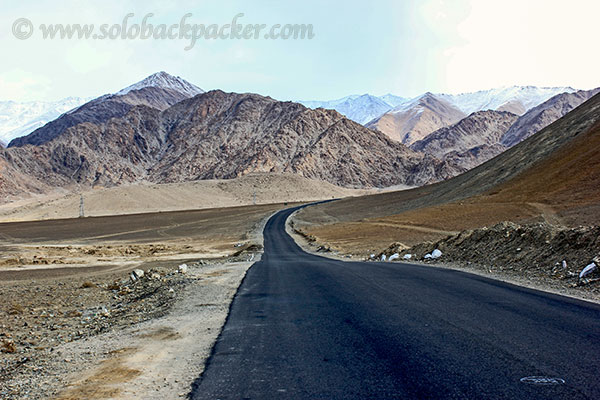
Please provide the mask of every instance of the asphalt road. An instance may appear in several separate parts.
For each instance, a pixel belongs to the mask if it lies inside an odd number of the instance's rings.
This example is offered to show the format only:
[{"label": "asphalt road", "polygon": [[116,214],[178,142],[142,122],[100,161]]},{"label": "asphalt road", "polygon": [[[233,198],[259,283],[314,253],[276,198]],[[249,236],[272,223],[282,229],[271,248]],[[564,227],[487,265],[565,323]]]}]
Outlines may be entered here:
[{"label": "asphalt road", "polygon": [[[285,210],[272,217],[265,227],[265,252],[263,258],[250,269],[233,302],[230,314],[202,376],[194,383],[191,399],[392,399],[600,399],[600,306],[452,270],[407,264],[377,262],[365,263],[336,261],[304,253],[284,231],[285,220],[293,210]],[[532,376],[559,378],[552,380],[529,379],[537,383],[525,383],[520,379]]]}]

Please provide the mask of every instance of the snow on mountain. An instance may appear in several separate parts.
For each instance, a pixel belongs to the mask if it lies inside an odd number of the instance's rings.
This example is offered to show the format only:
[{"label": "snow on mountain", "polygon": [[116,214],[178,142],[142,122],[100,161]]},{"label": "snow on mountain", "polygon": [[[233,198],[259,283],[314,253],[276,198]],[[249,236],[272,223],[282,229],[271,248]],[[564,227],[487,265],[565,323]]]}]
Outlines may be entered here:
[{"label": "snow on mountain", "polygon": [[363,125],[382,115],[397,105],[405,101],[407,99],[389,94],[382,96],[375,96],[368,94],[362,95],[351,95],[339,99],[327,101],[300,101],[301,104],[313,109],[322,108],[329,109],[333,109],[339,112],[348,118]]},{"label": "snow on mountain", "polygon": [[134,90],[137,90],[148,87],[156,87],[164,89],[171,89],[189,96],[192,97],[205,92],[205,91],[179,77],[173,76],[163,71],[151,75],[139,82],[127,87],[116,93],[116,95],[124,95]]},{"label": "snow on mountain", "polygon": [[488,90],[484,90],[470,93],[454,94],[446,94],[442,93],[436,94],[436,96],[450,103],[462,111],[466,114],[470,114],[477,111],[490,110],[497,110],[503,108],[512,107],[513,110],[520,109],[526,111],[544,102],[554,96],[561,93],[571,93],[577,91],[570,87],[547,87],[525,86],[507,86]]},{"label": "snow on mountain", "polygon": [[[0,101],[0,142],[10,143],[13,139],[27,135],[64,114],[73,112],[94,98],[69,97],[58,101],[52,102],[35,101],[29,102]],[[121,96],[135,90],[151,87],[170,89],[183,94],[189,98],[205,92],[202,89],[180,78],[162,71],[149,76],[143,80],[121,90],[113,95],[109,94],[98,97],[95,101],[109,98],[114,95]]]},{"label": "snow on mountain", "polygon": [[352,95],[333,100],[321,101],[316,100],[300,101],[295,101],[309,108],[315,109],[319,108],[330,109],[334,109],[338,105],[348,101],[351,101],[361,96],[359,95]]},{"label": "snow on mountain", "polygon": [[69,97],[58,101],[50,102],[39,101],[27,102],[0,101],[0,142],[8,143],[15,138],[26,135],[38,128],[55,119],[61,115],[85,103],[90,100],[89,98],[73,97]]},{"label": "snow on mountain", "polygon": [[510,147],[515,145],[526,139],[562,117],[585,102],[598,93],[600,93],[600,88],[587,91],[579,91],[571,93],[563,93],[559,94],[529,110],[516,121],[504,134],[500,142],[504,146]]},{"label": "snow on mountain", "polygon": [[[401,112],[411,109],[425,96],[433,96],[448,103],[465,114],[468,115],[474,112],[487,110],[508,111],[520,115],[558,94],[575,92],[576,90],[569,87],[508,86],[493,89],[461,94],[449,94],[441,93],[433,94],[428,92],[413,98],[406,98],[390,94],[375,96],[369,94],[361,95],[353,95],[330,101],[300,101],[300,103],[310,108],[319,108],[334,109],[351,119],[362,124],[366,124],[388,112],[394,111]],[[384,104],[388,104],[389,108],[385,109]]]},{"label": "snow on mountain", "polygon": [[379,97],[379,98],[389,104],[393,107],[395,107],[405,102],[409,99],[391,94],[387,94],[385,95]]},{"label": "snow on mountain", "polygon": [[336,105],[335,110],[355,121],[361,124],[365,124],[368,122],[381,115],[390,109],[390,104],[377,97],[366,94],[352,99],[348,99],[345,101]]}]

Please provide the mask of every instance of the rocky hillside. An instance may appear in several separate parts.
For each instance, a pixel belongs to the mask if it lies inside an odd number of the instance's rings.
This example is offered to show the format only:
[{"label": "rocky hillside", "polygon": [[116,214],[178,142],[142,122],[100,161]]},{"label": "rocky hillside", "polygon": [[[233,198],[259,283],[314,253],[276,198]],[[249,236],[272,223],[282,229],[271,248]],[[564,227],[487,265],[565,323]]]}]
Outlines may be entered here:
[{"label": "rocky hillside", "polygon": [[450,155],[452,159],[459,162],[469,169],[499,154],[507,148],[497,145],[503,135],[519,117],[511,112],[489,110],[476,112],[463,119],[457,123],[440,129],[432,133],[423,139],[411,144],[410,149],[432,155],[438,158],[443,159]]},{"label": "rocky hillside", "polygon": [[505,146],[510,147],[524,140],[552,123],[600,92],[599,88],[587,91],[579,91],[572,93],[563,93],[555,96],[543,103],[533,108],[519,118],[501,138],[500,143]]},{"label": "rocky hillside", "polygon": [[[599,92],[600,88],[594,90],[562,93],[529,110],[523,115],[517,118],[513,113],[489,110],[472,114],[455,124],[438,130],[410,146],[413,150],[422,152],[447,161],[467,169],[471,169],[496,156],[541,130],[566,114]],[[501,108],[519,110],[523,107],[514,108],[515,103],[507,103]],[[539,95],[546,94],[547,90]]]},{"label": "rocky hillside", "polygon": [[165,109],[185,99],[204,92],[202,90],[180,78],[169,75],[164,72],[160,72],[150,76],[139,82],[122,90],[118,93],[105,95],[84,104],[64,114],[28,135],[13,140],[9,143],[9,147],[19,147],[27,144],[38,145],[48,142],[58,136],[68,128],[87,122],[96,124],[105,122],[112,118],[119,118],[127,114],[132,107],[142,105],[161,110]]},{"label": "rocky hillside", "polygon": [[370,122],[365,126],[382,132],[392,139],[405,144],[410,145],[419,140],[424,138],[431,133],[441,128],[457,122],[466,116],[464,113],[447,102],[430,93],[427,93],[422,96],[409,102],[400,105],[376,119]]},{"label": "rocky hillside", "polygon": [[[256,172],[295,173],[305,177],[322,180],[341,186],[382,187],[400,184],[419,185],[448,178],[463,171],[433,157],[417,153],[379,133],[371,131],[331,110],[312,110],[295,103],[278,101],[254,94],[240,94],[212,91],[180,102],[164,110],[143,105],[132,106],[125,113],[122,100],[117,106],[118,112],[125,114],[105,120],[108,112],[90,122],[86,121],[54,132],[51,139],[38,133],[25,139],[32,145],[15,145],[0,152],[0,172],[4,180],[0,189],[3,193],[40,192],[50,187],[97,186],[111,186],[143,180],[158,183],[179,182],[215,178],[233,178]],[[146,88],[128,93],[124,96],[139,95],[144,91],[164,89]],[[9,177],[26,176],[25,181],[16,181]],[[113,103],[104,101],[102,107]]]},{"label": "rocky hillside", "polygon": [[[501,218],[500,205],[519,202],[519,211],[512,210],[508,215],[527,214],[524,205],[550,204],[560,210],[561,217],[571,225],[600,224],[600,154],[600,93],[589,100],[557,121],[491,160],[465,173],[443,182],[411,190],[379,194],[319,205],[301,212],[302,218],[313,223],[325,221],[356,221],[368,218],[379,218],[396,215],[414,210],[411,220],[423,219],[424,214],[438,206],[445,207],[442,214],[445,221],[465,221],[483,213],[491,220]],[[471,202],[478,213],[468,215],[467,202]],[[556,219],[547,209],[542,212],[550,219]]]}]

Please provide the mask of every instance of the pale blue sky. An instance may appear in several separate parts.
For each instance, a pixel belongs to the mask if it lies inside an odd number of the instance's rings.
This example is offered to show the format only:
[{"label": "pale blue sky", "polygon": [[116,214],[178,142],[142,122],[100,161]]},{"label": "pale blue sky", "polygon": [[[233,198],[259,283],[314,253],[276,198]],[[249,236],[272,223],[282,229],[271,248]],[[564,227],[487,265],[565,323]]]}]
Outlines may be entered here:
[{"label": "pale blue sky", "polygon": [[[115,91],[159,70],[178,75],[207,90],[219,88],[227,91],[254,92],[280,99],[330,99],[356,93],[384,94],[389,92],[402,96],[414,96],[423,92],[464,92],[506,85],[571,86],[584,89],[599,86],[596,20],[600,7],[598,1],[493,1],[463,0],[281,1],[93,1],[70,0],[5,2],[0,7],[0,42],[3,54],[0,64],[0,100],[53,100],[68,96],[93,96]],[[314,25],[315,38],[311,40],[200,40],[190,52],[183,49],[189,44],[187,40],[42,40],[38,25],[44,23],[116,24],[129,12],[136,14],[129,23],[139,23],[145,14],[153,12],[152,24],[176,24],[185,13],[192,13],[189,23],[228,24],[236,13],[245,13],[240,23],[305,23]],[[30,19],[35,27],[33,36],[26,40],[16,40],[11,31],[14,20],[22,17]]]}]

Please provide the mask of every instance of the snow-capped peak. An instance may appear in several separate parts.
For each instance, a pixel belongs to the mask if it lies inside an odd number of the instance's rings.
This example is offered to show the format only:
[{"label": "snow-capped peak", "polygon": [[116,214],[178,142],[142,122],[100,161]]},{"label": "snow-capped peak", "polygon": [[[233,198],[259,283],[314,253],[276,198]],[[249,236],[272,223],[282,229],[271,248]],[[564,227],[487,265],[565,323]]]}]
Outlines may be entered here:
[{"label": "snow-capped peak", "polygon": [[436,95],[452,104],[467,114],[477,111],[490,109],[495,110],[509,103],[517,103],[521,105],[523,110],[526,111],[542,103],[555,95],[567,92],[569,93],[577,91],[571,87],[547,87],[525,86],[506,86],[493,89],[477,91],[478,92],[455,94],[436,94]]},{"label": "snow-capped peak", "polygon": [[205,92],[204,90],[194,85],[179,77],[173,76],[163,71],[151,75],[141,81],[136,83],[121,90],[115,95],[124,95],[134,90],[138,90],[149,87],[153,87],[174,90],[192,97]]}]

